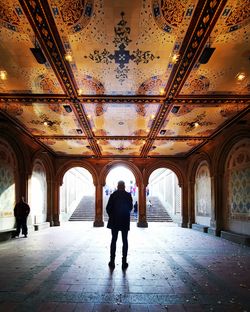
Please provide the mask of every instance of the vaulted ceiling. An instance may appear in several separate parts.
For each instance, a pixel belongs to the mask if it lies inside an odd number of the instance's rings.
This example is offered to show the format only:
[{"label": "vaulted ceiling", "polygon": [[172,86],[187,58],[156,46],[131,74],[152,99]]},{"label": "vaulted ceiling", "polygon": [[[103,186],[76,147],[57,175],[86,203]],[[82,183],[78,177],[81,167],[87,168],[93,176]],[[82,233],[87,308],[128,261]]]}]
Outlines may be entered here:
[{"label": "vaulted ceiling", "polygon": [[[189,155],[207,142],[228,125],[238,120],[249,110],[250,98],[250,9],[249,0],[112,0],[0,0],[0,112],[11,122],[20,127],[45,148],[58,155],[97,157],[161,157]],[[46,57],[40,64],[30,49],[36,47],[40,57]]]}]

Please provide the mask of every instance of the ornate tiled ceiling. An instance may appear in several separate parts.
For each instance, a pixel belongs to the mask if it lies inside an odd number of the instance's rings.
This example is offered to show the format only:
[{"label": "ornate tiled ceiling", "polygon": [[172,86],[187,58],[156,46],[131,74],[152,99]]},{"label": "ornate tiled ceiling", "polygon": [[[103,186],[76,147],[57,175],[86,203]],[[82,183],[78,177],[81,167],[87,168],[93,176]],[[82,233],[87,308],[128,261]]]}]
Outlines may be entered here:
[{"label": "ornate tiled ceiling", "polygon": [[[193,152],[217,133],[224,127],[240,118],[249,110],[250,98],[250,46],[249,42],[250,26],[250,16],[249,1],[227,0],[199,0],[136,0],[132,1],[92,0],[32,0],[14,0],[8,1],[0,0],[0,112],[12,122],[16,123],[45,148],[58,155],[90,157],[147,157],[186,156]],[[31,52],[30,48],[39,48],[45,59],[41,65]],[[210,47],[215,49],[205,63],[200,60],[203,51],[211,51]]]}]

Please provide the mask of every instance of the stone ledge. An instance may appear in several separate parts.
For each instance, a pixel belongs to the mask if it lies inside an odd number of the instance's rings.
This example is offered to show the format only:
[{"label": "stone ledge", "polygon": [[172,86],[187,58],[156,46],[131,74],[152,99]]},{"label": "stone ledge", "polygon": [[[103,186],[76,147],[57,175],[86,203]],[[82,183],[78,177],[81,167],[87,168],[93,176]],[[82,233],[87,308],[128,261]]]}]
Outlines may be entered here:
[{"label": "stone ledge", "polygon": [[210,227],[204,225],[198,224],[194,223],[196,224],[192,224],[192,229],[203,232],[203,233],[207,233],[208,232],[208,228]]},{"label": "stone ledge", "polygon": [[35,224],[34,225],[34,231],[36,231],[48,228],[50,227],[50,223],[48,222],[43,222],[45,223]]},{"label": "stone ledge", "polygon": [[248,235],[236,233],[228,231],[221,231],[221,238],[223,238],[227,240],[229,240],[236,243],[248,246],[250,246],[250,236]]},{"label": "stone ledge", "polygon": [[10,229],[2,230],[0,232],[0,241],[5,241],[15,237],[16,229],[14,228]]}]

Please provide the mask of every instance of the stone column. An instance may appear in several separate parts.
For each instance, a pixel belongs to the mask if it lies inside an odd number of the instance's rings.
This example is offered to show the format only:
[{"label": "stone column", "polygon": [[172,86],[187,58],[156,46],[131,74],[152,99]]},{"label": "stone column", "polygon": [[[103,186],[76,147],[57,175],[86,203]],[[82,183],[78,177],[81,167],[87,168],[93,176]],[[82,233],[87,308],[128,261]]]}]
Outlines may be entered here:
[{"label": "stone column", "polygon": [[104,226],[103,217],[103,185],[99,183],[98,183],[94,186],[96,187],[95,198],[95,216],[94,227],[100,227]]},{"label": "stone column", "polygon": [[144,227],[144,228],[148,227],[146,212],[146,186],[142,183],[141,182],[138,189],[139,193],[139,203],[138,212],[139,214],[137,226],[140,227]]},{"label": "stone column", "polygon": [[47,180],[47,217],[46,221],[50,223],[50,226],[53,226],[53,194],[55,186],[55,183],[52,181],[51,180]]},{"label": "stone column", "polygon": [[188,186],[184,184],[181,188],[182,192],[182,221],[180,225],[181,227],[185,227],[185,229],[188,225],[188,207]]},{"label": "stone column", "polygon": [[53,226],[60,226],[59,215],[59,199],[60,189],[60,185],[58,181],[54,182],[53,201]]},{"label": "stone column", "polygon": [[194,181],[189,181],[188,186],[188,228],[192,228],[192,224],[195,223],[195,212],[194,214],[195,204],[194,194],[195,192],[194,185],[195,185]]},{"label": "stone column", "polygon": [[218,236],[221,228],[221,222],[218,221],[222,218],[222,214],[219,214],[219,212],[222,208],[222,196],[223,190],[221,186],[220,179],[221,181],[221,175],[214,175],[211,179],[211,184],[212,188],[211,193],[211,201],[212,205],[211,210],[211,215],[210,226],[208,229],[208,233],[213,235]]}]

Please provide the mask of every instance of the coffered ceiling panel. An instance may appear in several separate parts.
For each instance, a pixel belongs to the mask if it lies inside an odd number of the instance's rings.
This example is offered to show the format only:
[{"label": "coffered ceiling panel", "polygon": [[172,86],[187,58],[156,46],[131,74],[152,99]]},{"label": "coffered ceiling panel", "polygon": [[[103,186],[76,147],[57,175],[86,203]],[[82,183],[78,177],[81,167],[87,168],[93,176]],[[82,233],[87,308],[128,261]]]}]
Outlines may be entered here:
[{"label": "coffered ceiling panel", "polygon": [[50,7],[63,42],[66,52],[70,57],[69,61],[77,83],[80,94],[116,94],[120,95],[145,94],[160,94],[167,84],[173,65],[172,56],[177,53],[191,19],[196,1],[187,0],[177,1],[167,0],[163,1],[157,0],[114,1],[110,0],[69,1],[49,0]]},{"label": "coffered ceiling panel", "polygon": [[11,116],[21,122],[30,133],[34,135],[47,135],[45,136],[64,135],[66,136],[71,135],[79,135],[77,131],[80,127],[78,122],[73,112],[67,113],[64,108],[62,104],[43,104],[39,103],[27,104],[6,104],[0,103],[0,109],[6,112]]},{"label": "coffered ceiling panel", "polygon": [[48,62],[45,64],[39,64],[36,60],[30,49],[36,47],[38,43],[34,33],[18,1],[8,1],[0,0],[0,71],[6,73],[8,79],[0,79],[0,93],[36,93],[57,94],[64,93],[55,75]]},{"label": "coffered ceiling panel", "polygon": [[90,148],[88,144],[88,141],[84,139],[62,139],[50,138],[52,139],[46,138],[40,138],[40,140],[43,144],[47,145],[50,149],[60,155],[77,155],[90,156],[94,155]]},{"label": "coffered ceiling panel", "polygon": [[123,156],[140,156],[140,153],[145,141],[141,140],[99,140],[99,144],[102,152],[102,155],[107,156],[112,156],[116,155]]},{"label": "coffered ceiling panel", "polygon": [[[241,104],[230,104],[212,105],[204,104],[196,105],[192,104],[190,105],[180,105],[182,106],[175,105],[170,113],[161,130],[159,133],[168,136],[197,136],[206,137],[212,134],[218,127],[238,113],[243,109],[247,107],[247,105]],[[174,113],[175,109],[179,109],[177,113]]]},{"label": "coffered ceiling panel", "polygon": [[185,141],[163,140],[155,140],[155,141],[149,153],[149,156],[182,156],[189,152],[199,145],[199,144],[203,143],[203,140],[191,140],[193,139]]},{"label": "coffered ceiling panel", "polygon": [[[250,9],[249,0],[132,0],[26,0],[0,1],[0,123],[7,120],[27,133],[44,148],[59,155],[102,158],[101,157],[176,157],[189,155],[218,134],[226,127],[241,120],[245,126],[249,120],[250,94]],[[36,47],[45,58],[42,63],[38,62],[30,49]],[[204,52],[213,52],[205,61],[202,57]]]},{"label": "coffered ceiling panel", "polygon": [[215,49],[207,63],[203,64],[197,63],[190,75],[181,91],[181,94],[216,94],[220,93],[231,94],[250,94],[250,4],[248,0],[236,1],[229,0],[226,5],[220,17],[216,26],[211,34],[206,46]]},{"label": "coffered ceiling panel", "polygon": [[83,106],[90,123],[94,132],[96,136],[143,136],[147,135],[151,127],[154,118],[159,108],[160,104],[140,104],[118,103],[111,103],[101,104],[87,103],[83,105]]}]

